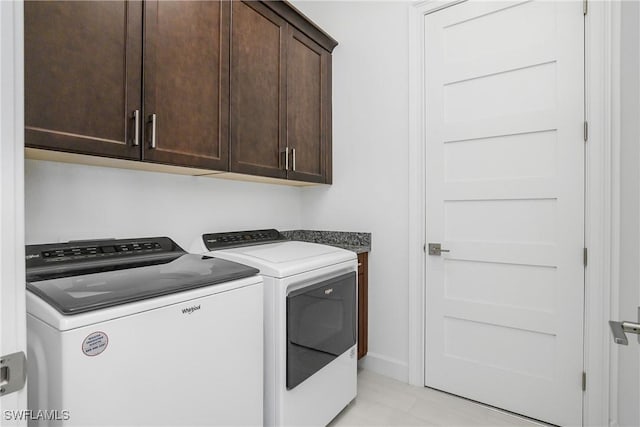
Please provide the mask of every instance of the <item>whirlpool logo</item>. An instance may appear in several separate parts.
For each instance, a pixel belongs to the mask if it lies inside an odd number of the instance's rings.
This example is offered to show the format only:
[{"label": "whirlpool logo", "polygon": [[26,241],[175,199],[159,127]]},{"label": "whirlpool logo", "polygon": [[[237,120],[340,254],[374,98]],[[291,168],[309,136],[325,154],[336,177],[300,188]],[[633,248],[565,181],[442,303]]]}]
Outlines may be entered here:
[{"label": "whirlpool logo", "polygon": [[196,305],[198,306],[194,306],[182,309],[182,313],[185,314],[191,314],[196,311],[201,309],[201,305]]}]

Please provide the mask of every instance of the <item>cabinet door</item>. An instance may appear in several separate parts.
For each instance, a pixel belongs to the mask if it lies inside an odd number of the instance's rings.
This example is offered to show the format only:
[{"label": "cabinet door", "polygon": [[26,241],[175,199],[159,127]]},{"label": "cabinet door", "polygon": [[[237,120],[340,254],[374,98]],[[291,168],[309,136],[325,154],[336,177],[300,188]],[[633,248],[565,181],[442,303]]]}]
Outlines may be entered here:
[{"label": "cabinet door", "polygon": [[[145,3],[144,74],[144,94],[145,128],[143,160],[158,163],[228,171],[228,98],[230,3],[226,1],[149,1]],[[155,116],[155,125],[150,119]]]},{"label": "cabinet door", "polygon": [[285,146],[286,106],[285,90],[286,78],[286,61],[284,46],[286,39],[286,24],[284,20],[261,3],[236,1],[232,6],[231,65],[231,155],[230,170],[234,172],[281,178],[286,178],[283,151]]},{"label": "cabinet door", "polygon": [[25,146],[121,158],[140,158],[140,147],[135,145],[135,129],[132,118],[133,112],[141,109],[141,76],[142,6],[140,2],[116,2],[106,1],[84,2],[39,2],[26,1],[25,6],[24,40],[25,44]]},{"label": "cabinet door", "polygon": [[326,181],[326,162],[327,136],[330,131],[330,126],[328,113],[331,107],[329,95],[329,64],[330,54],[316,43],[293,27],[289,27],[287,74],[287,144],[290,150],[290,168],[288,172],[288,178],[298,180],[323,183]]}]

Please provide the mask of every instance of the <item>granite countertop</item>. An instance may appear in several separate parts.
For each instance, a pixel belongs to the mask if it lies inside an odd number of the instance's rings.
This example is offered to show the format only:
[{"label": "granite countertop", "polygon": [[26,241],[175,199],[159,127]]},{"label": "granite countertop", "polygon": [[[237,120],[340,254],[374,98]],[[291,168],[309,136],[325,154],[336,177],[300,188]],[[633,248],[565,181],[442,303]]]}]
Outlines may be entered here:
[{"label": "granite countertop", "polygon": [[302,241],[307,242],[324,244],[341,248],[352,251],[358,254],[371,251],[371,233],[355,232],[321,231],[313,230],[291,230],[280,232],[284,237],[290,240]]}]

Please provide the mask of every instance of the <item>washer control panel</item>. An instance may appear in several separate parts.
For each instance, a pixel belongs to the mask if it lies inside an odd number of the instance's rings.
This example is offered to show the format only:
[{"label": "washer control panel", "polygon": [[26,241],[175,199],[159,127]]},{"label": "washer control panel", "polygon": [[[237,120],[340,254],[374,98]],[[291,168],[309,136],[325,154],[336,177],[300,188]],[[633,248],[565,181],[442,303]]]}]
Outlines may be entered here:
[{"label": "washer control panel", "polygon": [[28,269],[53,263],[60,264],[100,260],[114,260],[128,258],[138,255],[145,255],[177,252],[184,252],[177,244],[167,237],[158,237],[156,238],[126,239],[96,240],[92,241],[79,241],[55,244],[31,245],[26,246],[26,265]]}]

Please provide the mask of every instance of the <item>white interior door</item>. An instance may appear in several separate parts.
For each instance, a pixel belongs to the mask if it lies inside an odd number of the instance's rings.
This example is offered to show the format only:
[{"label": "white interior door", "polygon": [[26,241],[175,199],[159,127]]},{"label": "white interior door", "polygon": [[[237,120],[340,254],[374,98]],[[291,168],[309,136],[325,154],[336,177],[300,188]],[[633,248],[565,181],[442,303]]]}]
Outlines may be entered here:
[{"label": "white interior door", "polygon": [[582,424],[583,326],[584,281],[584,150],[583,129],[584,111],[583,18],[582,1],[468,1],[425,16],[426,198],[426,242],[439,242],[448,252],[427,257],[425,385],[561,426]]},{"label": "white interior door", "polygon": [[[0,356],[26,351],[25,277],[24,272],[24,233],[23,190],[24,174],[23,169],[23,60],[22,47],[23,7],[22,2],[0,1]],[[0,379],[0,425],[26,425],[26,421],[16,421],[7,411],[26,409],[27,403],[26,388],[4,396],[1,390],[7,386]],[[16,373],[13,369],[8,372],[10,381],[14,382]]]},{"label": "white interior door", "polygon": [[[619,221],[620,237],[619,256],[611,261],[619,263],[619,279],[617,293],[618,310],[613,310],[612,320],[640,323],[640,267],[639,263],[640,255],[640,171],[638,167],[640,163],[640,76],[640,2],[621,2],[620,7],[621,18],[620,33],[620,167],[619,173],[620,191],[620,212]],[[627,333],[628,345],[614,345],[613,362],[617,358],[617,376],[611,379],[615,387],[611,418],[620,426],[640,426],[640,344],[638,335]],[[613,338],[610,334],[610,342],[613,343]]]}]

